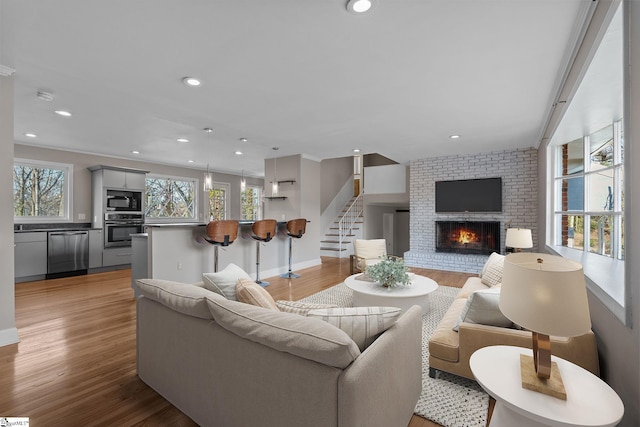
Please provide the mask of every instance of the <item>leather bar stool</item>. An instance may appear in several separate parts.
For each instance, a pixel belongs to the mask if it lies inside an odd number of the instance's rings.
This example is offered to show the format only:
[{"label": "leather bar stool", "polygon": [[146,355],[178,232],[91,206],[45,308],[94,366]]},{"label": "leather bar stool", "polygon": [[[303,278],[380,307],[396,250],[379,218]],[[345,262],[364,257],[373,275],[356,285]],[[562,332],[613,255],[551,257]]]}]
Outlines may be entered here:
[{"label": "leather bar stool", "polygon": [[218,250],[220,246],[228,246],[234,242],[237,237],[239,225],[238,220],[215,220],[208,223],[206,227],[205,236],[203,236],[204,240],[213,245],[214,245],[214,272],[218,272]]},{"label": "leather bar stool", "polygon": [[270,219],[256,220],[252,226],[252,233],[251,237],[256,241],[256,278],[255,282],[263,287],[268,285],[270,283],[260,280],[260,248],[261,242],[268,242],[275,237],[277,224],[276,220]]},{"label": "leather bar stool", "polygon": [[287,234],[289,237],[289,267],[288,272],[281,275],[280,277],[285,278],[297,278],[301,276],[292,272],[292,244],[293,238],[301,238],[304,233],[305,233],[307,220],[303,218],[296,219],[290,220],[286,223]]}]

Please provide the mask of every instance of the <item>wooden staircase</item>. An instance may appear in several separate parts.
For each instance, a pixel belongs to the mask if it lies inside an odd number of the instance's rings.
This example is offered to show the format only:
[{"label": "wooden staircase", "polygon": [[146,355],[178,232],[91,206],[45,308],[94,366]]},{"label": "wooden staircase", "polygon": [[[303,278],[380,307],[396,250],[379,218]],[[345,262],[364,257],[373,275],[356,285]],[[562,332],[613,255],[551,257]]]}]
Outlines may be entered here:
[{"label": "wooden staircase", "polygon": [[363,213],[359,213],[351,225],[342,237],[342,243],[340,240],[340,224],[344,217],[357,200],[356,196],[347,203],[341,213],[336,219],[325,235],[323,240],[320,241],[321,245],[320,249],[323,256],[336,257],[343,257],[351,253],[353,240],[362,236],[362,229],[364,222]]}]

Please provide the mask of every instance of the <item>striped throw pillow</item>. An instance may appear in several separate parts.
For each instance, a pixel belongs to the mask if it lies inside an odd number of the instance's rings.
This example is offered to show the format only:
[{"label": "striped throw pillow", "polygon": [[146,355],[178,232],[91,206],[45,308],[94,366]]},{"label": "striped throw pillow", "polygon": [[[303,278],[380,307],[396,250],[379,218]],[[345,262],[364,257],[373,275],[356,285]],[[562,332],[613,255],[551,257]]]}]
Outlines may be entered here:
[{"label": "striped throw pillow", "polygon": [[279,311],[273,298],[265,289],[250,279],[239,278],[236,287],[236,296],[238,301],[241,302],[274,310]]},{"label": "striped throw pillow", "polygon": [[311,310],[306,316],[319,318],[337,327],[348,334],[358,346],[362,352],[383,332],[394,324],[396,320],[402,312],[401,308],[391,307],[350,307],[346,308],[335,308]]},{"label": "striped throw pillow", "polygon": [[298,301],[276,300],[276,306],[283,312],[293,313],[299,315],[306,316],[309,311],[317,309],[336,308],[339,306],[331,304],[310,303]]}]

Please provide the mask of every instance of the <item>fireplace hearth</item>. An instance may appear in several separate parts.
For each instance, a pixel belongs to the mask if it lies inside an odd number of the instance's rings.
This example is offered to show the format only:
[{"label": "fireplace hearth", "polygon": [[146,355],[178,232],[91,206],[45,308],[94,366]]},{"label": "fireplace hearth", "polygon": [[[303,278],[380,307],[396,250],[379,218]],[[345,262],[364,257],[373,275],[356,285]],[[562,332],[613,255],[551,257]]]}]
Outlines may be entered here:
[{"label": "fireplace hearth", "polygon": [[500,252],[500,222],[494,221],[436,221],[436,252],[446,252],[464,254],[490,254],[493,252]]}]

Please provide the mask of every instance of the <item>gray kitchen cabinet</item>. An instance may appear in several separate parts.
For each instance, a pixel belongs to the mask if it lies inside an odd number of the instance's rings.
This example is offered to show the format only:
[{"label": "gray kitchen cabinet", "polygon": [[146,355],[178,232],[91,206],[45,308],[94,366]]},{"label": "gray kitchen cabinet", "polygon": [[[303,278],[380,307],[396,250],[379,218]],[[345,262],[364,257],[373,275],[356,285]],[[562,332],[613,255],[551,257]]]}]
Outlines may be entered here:
[{"label": "gray kitchen cabinet", "polygon": [[33,276],[42,276],[47,274],[47,232],[23,232],[21,233],[14,233],[14,275],[16,279]]},{"label": "gray kitchen cabinet", "polygon": [[103,267],[115,266],[127,264],[131,264],[132,260],[132,247],[118,247],[114,248],[103,248]]},{"label": "gray kitchen cabinet", "polygon": [[103,253],[104,243],[103,230],[89,230],[89,269],[95,268],[99,268],[103,266]]},{"label": "gray kitchen cabinet", "polygon": [[145,179],[146,175],[144,173],[132,172],[128,172],[119,170],[103,169],[103,186],[109,188],[120,188],[129,189],[144,190],[145,186]]}]

